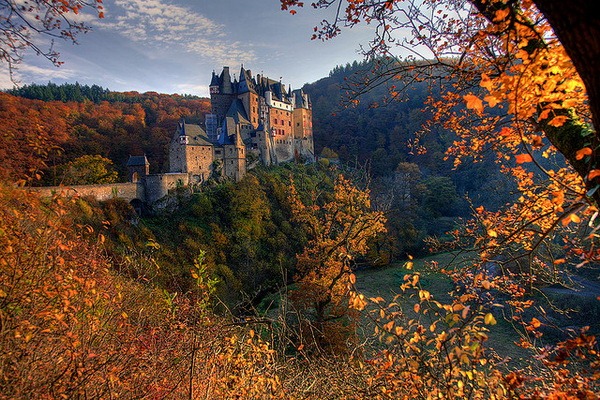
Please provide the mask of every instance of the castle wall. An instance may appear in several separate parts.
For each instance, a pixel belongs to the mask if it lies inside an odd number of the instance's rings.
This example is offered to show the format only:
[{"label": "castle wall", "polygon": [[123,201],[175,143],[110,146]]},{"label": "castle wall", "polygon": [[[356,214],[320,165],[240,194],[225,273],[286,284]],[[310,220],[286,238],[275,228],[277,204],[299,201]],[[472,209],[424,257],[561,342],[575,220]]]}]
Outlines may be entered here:
[{"label": "castle wall", "polygon": [[190,184],[189,174],[185,173],[168,173],[166,174],[159,174],[149,175],[145,177],[145,186],[146,202],[151,204],[167,195],[169,191],[178,188],[176,187],[186,186]]},{"label": "castle wall", "polygon": [[222,120],[225,116],[231,105],[236,98],[236,96],[232,94],[211,94],[211,99],[212,113],[217,115],[218,121]]},{"label": "castle wall", "polygon": [[176,141],[171,141],[169,149],[169,172],[187,172],[185,157],[186,155],[184,149],[185,146],[182,145]]},{"label": "castle wall", "polygon": [[273,141],[277,162],[287,162],[294,159],[293,142],[293,129],[292,125],[293,111],[276,108],[272,108],[270,111],[270,123],[271,131],[273,134]]},{"label": "castle wall", "polygon": [[313,140],[312,117],[312,110],[304,108],[296,108],[293,113],[294,129],[294,150],[297,156],[302,156],[310,161],[314,161],[314,145]]},{"label": "castle wall", "polygon": [[211,175],[213,162],[214,161],[213,146],[190,145],[186,146],[181,146],[185,148],[186,170],[181,172],[187,172],[195,177],[198,182],[202,182],[208,179]]},{"label": "castle wall", "polygon": [[134,183],[119,183],[107,184],[85,185],[60,186],[32,188],[30,189],[37,192],[44,197],[50,197],[56,194],[62,194],[68,197],[77,196],[90,196],[94,197],[98,200],[103,201],[115,198],[122,198],[130,201],[134,199],[138,199],[147,202],[143,182],[136,182]]},{"label": "castle wall", "polygon": [[245,146],[241,145],[226,145],[222,147],[224,152],[223,161],[223,167],[222,171],[223,175],[237,182],[242,179],[246,172],[246,154]]}]

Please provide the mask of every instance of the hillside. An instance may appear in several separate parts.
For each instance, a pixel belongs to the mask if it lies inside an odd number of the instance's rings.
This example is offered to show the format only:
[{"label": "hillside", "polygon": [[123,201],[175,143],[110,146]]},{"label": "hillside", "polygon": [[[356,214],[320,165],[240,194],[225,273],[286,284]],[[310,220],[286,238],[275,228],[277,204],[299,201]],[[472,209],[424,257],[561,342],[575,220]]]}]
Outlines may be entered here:
[{"label": "hillside", "polygon": [[27,86],[15,91],[15,95],[0,92],[0,123],[4,128],[5,133],[0,140],[0,151],[6,152],[4,158],[9,162],[0,167],[0,178],[12,180],[37,178],[31,182],[38,185],[55,185],[65,178],[60,174],[65,165],[84,155],[99,155],[111,161],[113,167],[120,175],[122,181],[125,176],[125,166],[129,156],[146,154],[151,164],[151,173],[163,172],[168,169],[167,146],[176,128],[177,123],[182,117],[192,123],[204,122],[204,115],[211,108],[208,99],[151,93],[115,93],[96,87],[90,88],[67,84],[59,86],[49,84],[48,86]]},{"label": "hillside", "polygon": [[[24,179],[36,184],[56,183],[63,168],[88,155],[100,156],[90,162],[119,170],[130,153],[147,153],[156,172],[164,168],[166,145],[180,116],[200,124],[208,107],[206,99],[145,93],[114,94],[95,89],[97,99],[76,85],[39,91],[46,101],[0,93],[0,118],[7,131],[0,144],[6,162],[2,167],[0,205],[0,314],[2,321],[0,355],[3,365],[0,398],[258,398],[303,399],[426,398],[431,392],[440,398],[537,398],[540,387],[548,393],[557,387],[586,394],[597,393],[595,325],[574,334],[586,321],[580,318],[568,319],[558,304],[597,314],[595,279],[574,279],[585,288],[581,295],[565,285],[567,251],[557,243],[583,237],[568,226],[577,216],[564,220],[528,265],[520,264],[525,247],[502,246],[500,235],[509,236],[511,227],[494,221],[515,188],[493,162],[467,163],[453,171],[443,159],[443,150],[453,139],[453,132],[441,131],[423,138],[428,152],[413,154],[404,147],[428,116],[420,111],[427,93],[417,84],[413,101],[383,104],[384,92],[369,92],[365,100],[350,108],[338,108],[340,85],[358,65],[333,70],[331,76],[306,87],[313,98],[315,137],[323,158],[317,163],[256,167],[239,182],[209,179],[199,192],[183,187],[173,191],[151,215],[138,216],[128,203],[116,198],[102,203],[90,198],[37,198],[33,193],[13,187],[12,182]],[[480,253],[444,253],[422,260],[414,259],[434,248],[481,245]]]},{"label": "hillside", "polygon": [[[451,157],[447,159],[445,153],[456,138],[452,131],[437,126],[424,136],[420,135],[432,115],[426,104],[429,96],[435,99],[440,97],[439,87],[434,90],[425,82],[415,82],[391,100],[390,94],[397,90],[391,81],[374,87],[354,100],[350,92],[361,82],[373,78],[370,71],[373,66],[370,62],[355,63],[340,66],[331,71],[329,76],[302,88],[312,97],[316,153],[320,154],[324,148],[332,150],[343,163],[353,164],[358,163],[367,164],[370,172],[374,178],[390,177],[401,163],[417,164],[424,178],[444,176],[451,179],[457,193],[461,197],[467,195],[476,203],[494,209],[503,205],[510,199],[507,194],[513,187],[506,176],[500,173],[499,167],[490,159],[464,164],[454,169]],[[418,149],[412,146],[418,135],[420,140]]]},{"label": "hillside", "polygon": [[[452,159],[444,154],[456,138],[452,131],[437,127],[422,135],[432,112],[427,110],[427,97],[439,99],[439,90],[433,90],[424,82],[413,83],[400,95],[390,100],[390,94],[394,89],[390,83],[379,85],[364,93],[354,101],[351,91],[356,83],[373,78],[371,72],[372,62],[353,63],[334,68],[328,76],[302,88],[311,96],[313,108],[315,151],[323,157],[337,157],[343,165],[366,170],[370,178],[370,186],[375,206],[387,212],[389,239],[384,245],[391,260],[413,255],[426,255],[424,240],[429,236],[442,236],[454,228],[459,219],[470,217],[472,204],[495,211],[511,201],[515,185],[511,178],[502,173],[492,157],[465,163],[454,169]],[[412,146],[418,136],[420,140],[418,149]]]}]

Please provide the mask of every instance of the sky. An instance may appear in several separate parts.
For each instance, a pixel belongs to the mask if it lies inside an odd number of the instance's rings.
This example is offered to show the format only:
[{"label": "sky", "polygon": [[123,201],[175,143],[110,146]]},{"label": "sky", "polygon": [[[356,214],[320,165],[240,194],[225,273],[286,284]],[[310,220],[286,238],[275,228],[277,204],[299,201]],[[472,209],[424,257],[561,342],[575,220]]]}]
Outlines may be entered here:
[{"label": "sky", "polygon": [[[14,76],[19,84],[72,83],[95,84],[114,91],[129,91],[189,94],[207,97],[212,71],[221,72],[223,66],[229,66],[232,72],[239,76],[240,66],[273,79],[279,80],[295,89],[327,76],[335,66],[362,59],[358,51],[360,43],[366,44],[373,33],[368,25],[345,30],[341,36],[325,42],[310,39],[315,25],[332,14],[332,10],[313,10],[308,4],[294,15],[280,9],[279,0],[104,0],[105,18],[99,19],[90,13],[81,16],[92,28],[91,32],[78,36],[78,45],[57,40],[54,45],[61,55],[60,60],[65,63],[58,68],[42,57],[29,52]],[[5,68],[0,73],[0,88],[11,88],[13,85]]]}]

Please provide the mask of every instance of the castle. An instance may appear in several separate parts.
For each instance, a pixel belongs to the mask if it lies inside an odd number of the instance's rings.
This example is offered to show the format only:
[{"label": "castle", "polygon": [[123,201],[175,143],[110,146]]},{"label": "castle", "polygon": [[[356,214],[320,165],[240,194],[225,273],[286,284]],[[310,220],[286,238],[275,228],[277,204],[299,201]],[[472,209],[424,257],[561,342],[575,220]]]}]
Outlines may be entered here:
[{"label": "castle", "polygon": [[300,89],[293,91],[281,83],[260,75],[253,77],[250,71],[241,66],[239,80],[231,77],[229,67],[224,67],[219,76],[213,71],[210,84],[211,112],[205,116],[205,130],[198,125],[190,124],[180,121],[170,144],[169,153],[169,169],[171,173],[184,173],[189,175],[189,183],[200,183],[212,176],[220,176],[239,181],[250,167],[259,162],[265,165],[277,164],[295,160],[314,161],[314,150],[312,126],[312,111],[309,97]]},{"label": "castle", "polygon": [[149,174],[149,163],[146,156],[130,156],[127,164],[129,183],[123,183],[73,186],[69,188],[57,187],[34,188],[45,196],[60,192],[96,197],[99,201],[117,197],[126,199],[140,212],[147,205],[151,205],[166,196],[171,189],[184,186],[194,186],[214,177],[223,177],[238,181],[256,164],[272,165],[295,160],[309,162],[315,161],[312,126],[312,112],[309,97],[301,89],[292,91],[281,83],[259,75],[255,78],[242,65],[238,79],[232,79],[228,67],[224,67],[220,75],[213,73],[210,88],[212,112],[205,117],[205,131],[201,126],[180,121],[169,145],[169,173]]}]

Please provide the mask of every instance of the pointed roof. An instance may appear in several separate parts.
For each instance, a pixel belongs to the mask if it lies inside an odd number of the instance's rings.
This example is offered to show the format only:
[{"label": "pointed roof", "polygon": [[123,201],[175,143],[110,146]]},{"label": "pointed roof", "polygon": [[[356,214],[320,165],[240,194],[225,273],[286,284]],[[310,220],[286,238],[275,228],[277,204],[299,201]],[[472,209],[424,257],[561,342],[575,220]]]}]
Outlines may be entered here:
[{"label": "pointed roof", "polygon": [[236,123],[250,124],[248,116],[242,101],[239,99],[235,99],[232,103],[225,117],[232,117]]},{"label": "pointed roof", "polygon": [[149,163],[146,157],[146,155],[140,156],[134,156],[130,155],[126,166],[128,167],[133,166],[144,166],[149,165]]},{"label": "pointed roof", "polygon": [[197,124],[187,124],[184,120],[180,120],[177,130],[174,136],[173,140],[176,141],[182,136],[186,136],[189,138],[188,143],[190,145],[213,146],[213,144],[209,140],[207,133]]},{"label": "pointed roof", "polygon": [[253,79],[251,75],[251,70],[244,70],[243,64],[240,70],[240,78],[238,86],[238,93],[244,93],[249,92],[256,93],[255,84]]},{"label": "pointed roof", "polygon": [[213,69],[212,76],[210,86],[220,86],[221,83],[219,78],[216,74],[214,70]]},{"label": "pointed roof", "polygon": [[297,89],[293,91],[294,107],[295,108],[299,108],[310,109],[311,106],[309,96],[301,89]]},{"label": "pointed roof", "polygon": [[227,145],[234,144],[233,137],[236,132],[236,124],[234,118],[229,116],[224,119],[222,130],[221,129],[221,134],[218,139],[218,143],[221,145]]},{"label": "pointed roof", "polygon": [[229,67],[225,66],[224,66],[221,74],[219,78],[220,82],[220,92],[224,94],[232,94],[233,92],[233,86],[229,70]]}]

